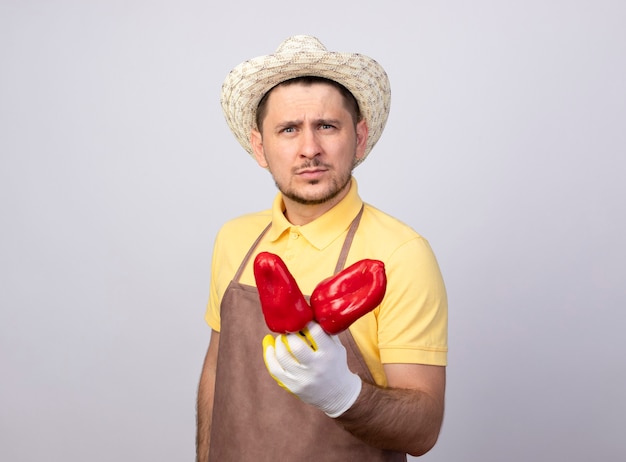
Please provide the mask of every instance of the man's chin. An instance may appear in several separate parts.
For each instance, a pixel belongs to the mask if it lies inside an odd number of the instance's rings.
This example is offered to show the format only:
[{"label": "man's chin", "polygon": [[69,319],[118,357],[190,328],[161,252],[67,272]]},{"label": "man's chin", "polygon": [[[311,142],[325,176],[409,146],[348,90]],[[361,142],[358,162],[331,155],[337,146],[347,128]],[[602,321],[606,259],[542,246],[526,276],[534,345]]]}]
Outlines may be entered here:
[{"label": "man's chin", "polygon": [[287,194],[283,193],[284,196],[288,198],[294,202],[304,205],[319,205],[327,202],[331,200],[335,196],[307,196],[305,197],[293,194]]},{"label": "man's chin", "polygon": [[332,191],[281,191],[284,196],[297,203],[304,205],[317,205],[322,204],[331,200],[337,196],[338,192]]},{"label": "man's chin", "polygon": [[326,203],[333,200],[348,188],[350,184],[350,176],[340,187],[336,181],[324,182],[318,179],[312,179],[308,181],[299,188],[283,189],[277,184],[278,188],[285,197],[297,203],[304,205],[318,205]]},{"label": "man's chin", "polygon": [[336,198],[342,191],[342,189],[331,189],[333,190],[317,191],[281,191],[284,196],[299,204],[306,205],[318,205],[326,203]]}]

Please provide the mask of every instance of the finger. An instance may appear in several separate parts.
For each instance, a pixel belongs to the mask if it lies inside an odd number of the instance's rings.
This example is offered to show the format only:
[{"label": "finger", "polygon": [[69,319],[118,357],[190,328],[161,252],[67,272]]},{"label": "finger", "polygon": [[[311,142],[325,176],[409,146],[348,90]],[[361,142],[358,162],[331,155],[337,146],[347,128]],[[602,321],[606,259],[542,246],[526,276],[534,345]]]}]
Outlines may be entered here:
[{"label": "finger", "polygon": [[306,328],[309,332],[312,337],[316,338],[320,335],[325,334],[325,332],[320,325],[320,324],[314,321],[312,321],[307,324]]},{"label": "finger", "polygon": [[276,382],[280,386],[292,394],[292,392],[283,382],[281,379],[285,374],[276,356],[275,341],[274,337],[271,335],[266,335],[263,340],[263,344],[264,352],[263,351],[264,362],[270,375]]},{"label": "finger", "polygon": [[329,334],[316,322],[310,322],[307,326],[308,334],[312,339],[317,348],[322,351],[330,348],[334,348],[338,344],[342,344],[337,336]]},{"label": "finger", "polygon": [[[289,338],[294,334],[281,334],[276,338],[275,347],[275,356],[282,369],[286,371],[291,371],[299,366],[299,361],[297,352],[294,352],[294,345],[291,344]],[[296,342],[295,347],[299,346]]]},{"label": "finger", "polygon": [[318,351],[317,342],[312,337],[306,328],[299,333],[285,335],[286,347],[299,364],[305,364],[311,362],[315,357],[316,352]]},{"label": "finger", "polygon": [[276,372],[282,369],[279,364],[276,357],[275,344],[275,338],[271,335],[266,335],[263,339],[262,346],[263,344],[263,357],[265,365],[269,373],[274,377]]}]

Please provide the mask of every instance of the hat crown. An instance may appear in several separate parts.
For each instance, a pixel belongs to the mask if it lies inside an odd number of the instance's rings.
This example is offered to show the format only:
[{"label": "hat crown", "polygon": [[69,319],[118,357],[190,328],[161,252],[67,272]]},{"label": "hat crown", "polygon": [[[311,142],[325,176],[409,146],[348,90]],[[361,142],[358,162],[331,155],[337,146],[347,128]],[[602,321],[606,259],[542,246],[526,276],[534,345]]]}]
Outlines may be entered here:
[{"label": "hat crown", "polygon": [[325,53],[329,50],[315,37],[307,35],[297,35],[288,38],[281,43],[275,53],[278,54],[283,54],[299,52],[310,52]]}]

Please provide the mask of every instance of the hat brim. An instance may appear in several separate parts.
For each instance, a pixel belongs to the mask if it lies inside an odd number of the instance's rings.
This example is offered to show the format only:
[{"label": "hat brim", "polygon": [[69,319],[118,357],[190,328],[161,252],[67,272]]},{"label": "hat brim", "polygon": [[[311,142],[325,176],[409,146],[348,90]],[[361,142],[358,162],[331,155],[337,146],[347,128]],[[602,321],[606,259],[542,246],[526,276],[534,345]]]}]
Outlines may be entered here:
[{"label": "hat brim", "polygon": [[330,52],[323,49],[311,49],[282,52],[280,48],[276,53],[259,57],[243,62],[229,73],[222,86],[221,103],[226,120],[231,130],[240,144],[249,154],[253,155],[250,139],[251,131],[256,128],[256,113],[259,102],[266,93],[281,82],[298,77],[307,76],[323,77],[338,82],[349,90],[358,102],[360,111],[368,126],[368,139],[364,155],[358,162],[362,162],[370,152],[381,136],[388,118],[390,106],[390,85],[386,72],[375,60],[361,54],[353,53]]}]

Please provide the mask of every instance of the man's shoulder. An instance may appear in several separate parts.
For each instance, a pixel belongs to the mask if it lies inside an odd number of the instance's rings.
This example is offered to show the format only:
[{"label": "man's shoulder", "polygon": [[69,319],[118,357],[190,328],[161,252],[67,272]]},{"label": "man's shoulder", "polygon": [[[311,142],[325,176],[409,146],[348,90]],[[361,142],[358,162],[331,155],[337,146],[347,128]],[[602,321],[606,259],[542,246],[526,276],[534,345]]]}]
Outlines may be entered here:
[{"label": "man's shoulder", "polygon": [[271,221],[271,210],[267,210],[245,214],[231,219],[225,222],[222,226],[218,234],[223,237],[228,236],[240,236],[250,234],[254,234],[258,235]]},{"label": "man's shoulder", "polygon": [[267,225],[270,221],[272,216],[272,212],[270,208],[265,210],[259,211],[251,213],[244,214],[228,220],[224,223],[223,227],[233,227],[248,226],[258,224],[263,224]]},{"label": "man's shoulder", "polygon": [[422,237],[414,228],[401,220],[369,204],[366,203],[363,220],[363,227],[358,228],[366,232],[370,232],[376,235],[401,240],[408,240]]}]

